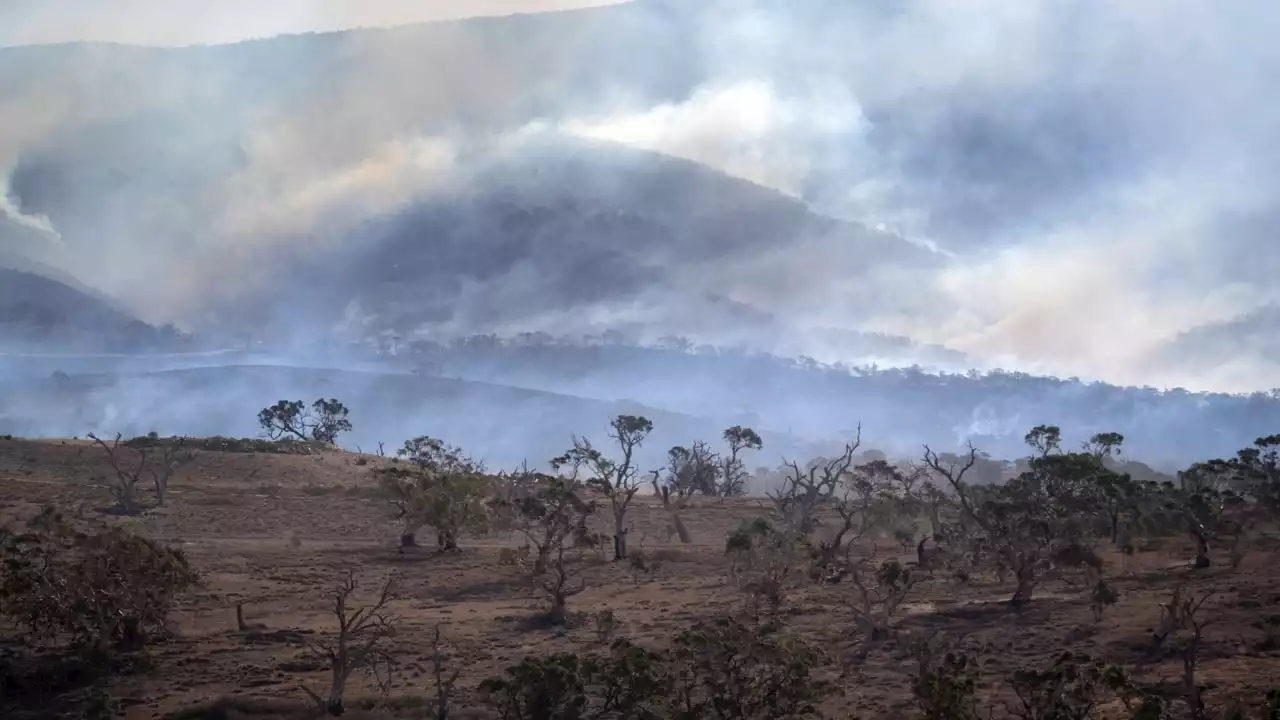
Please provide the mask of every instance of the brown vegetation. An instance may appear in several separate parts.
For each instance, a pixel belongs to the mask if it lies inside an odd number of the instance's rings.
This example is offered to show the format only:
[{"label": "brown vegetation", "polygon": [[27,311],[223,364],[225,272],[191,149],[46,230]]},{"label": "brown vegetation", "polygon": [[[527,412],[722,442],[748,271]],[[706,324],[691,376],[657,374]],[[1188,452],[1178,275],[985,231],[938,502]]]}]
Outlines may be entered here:
[{"label": "brown vegetation", "polygon": [[[527,472],[488,476],[456,450],[422,437],[398,459],[317,449],[313,454],[223,452],[195,439],[177,447],[200,449],[167,478],[168,502],[100,520],[84,513],[119,497],[112,455],[80,441],[0,440],[0,519],[7,528],[0,680],[5,718],[64,717],[302,718],[324,713],[373,718],[756,718],[817,717],[958,718],[1266,718],[1280,680],[1280,569],[1275,568],[1276,442],[1265,438],[1236,458],[1200,464],[1166,483],[1138,481],[1115,469],[1122,438],[1101,435],[1080,452],[1063,450],[1057,428],[1039,427],[1027,435],[1033,456],[1009,467],[1004,485],[970,483],[980,451],[950,457],[927,450],[920,463],[891,464],[859,454],[856,439],[839,457],[789,464],[771,500],[725,496],[705,446],[674,454],[656,495],[630,493],[641,476],[624,441],[616,461],[578,442],[560,477]],[[627,562],[611,562],[598,545],[623,528],[634,540]],[[437,548],[401,547],[407,528],[436,528]],[[644,428],[634,417],[614,427],[616,434]]]}]

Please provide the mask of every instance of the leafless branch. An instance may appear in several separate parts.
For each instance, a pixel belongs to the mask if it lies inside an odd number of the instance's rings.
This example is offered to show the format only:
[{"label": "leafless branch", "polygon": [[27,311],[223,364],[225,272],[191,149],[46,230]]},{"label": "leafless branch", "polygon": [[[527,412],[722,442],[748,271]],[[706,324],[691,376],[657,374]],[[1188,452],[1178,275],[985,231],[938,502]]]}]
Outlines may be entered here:
[{"label": "leafless branch", "polygon": [[335,638],[310,642],[313,650],[328,658],[331,671],[331,682],[327,700],[321,701],[319,695],[305,688],[306,693],[330,714],[339,716],[344,710],[344,695],[347,681],[356,670],[365,670],[371,674],[384,693],[390,689],[393,656],[385,647],[388,640],[396,635],[396,620],[388,614],[389,604],[396,598],[396,580],[394,576],[386,580],[374,604],[352,609],[350,602],[358,586],[353,572],[349,572],[347,577],[332,593],[333,607],[332,612],[338,624],[338,632]]},{"label": "leafless branch", "polygon": [[431,646],[431,655],[432,673],[436,696],[434,713],[436,720],[448,720],[455,686],[460,674],[460,667],[456,666],[450,671],[445,669],[451,659],[446,654],[444,650],[440,625],[435,625]]},{"label": "leafless branch", "polygon": [[838,485],[853,466],[855,454],[861,443],[861,425],[858,425],[856,440],[846,444],[844,451],[834,459],[814,461],[804,468],[794,461],[783,463],[789,470],[781,487],[768,493],[784,523],[791,532],[806,535],[812,531],[817,510],[835,491]]},{"label": "leafless branch", "polygon": [[147,465],[147,453],[145,448],[137,448],[138,461],[136,467],[125,466],[119,452],[122,436],[118,433],[113,441],[109,444],[94,434],[89,432],[88,437],[104,450],[115,475],[116,482],[110,489],[115,498],[120,511],[129,514],[136,513],[138,509],[136,499],[136,488]]}]

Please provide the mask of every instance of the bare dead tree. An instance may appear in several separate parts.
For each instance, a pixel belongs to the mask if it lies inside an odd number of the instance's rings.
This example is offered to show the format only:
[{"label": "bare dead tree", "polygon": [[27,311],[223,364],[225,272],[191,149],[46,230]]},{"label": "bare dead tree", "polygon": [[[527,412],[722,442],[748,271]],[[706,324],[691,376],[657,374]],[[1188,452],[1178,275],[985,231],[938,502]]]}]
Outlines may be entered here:
[{"label": "bare dead tree", "polygon": [[894,490],[899,483],[900,472],[886,461],[880,460],[855,467],[841,474],[831,497],[830,504],[840,519],[832,535],[817,544],[816,570],[828,572],[841,557],[848,557],[848,551],[862,538],[878,524],[889,519]]},{"label": "bare dead tree", "polygon": [[919,573],[913,573],[893,558],[876,566],[871,559],[849,559],[848,566],[848,586],[852,589],[849,594],[841,598],[842,603],[854,613],[855,620],[866,639],[873,642],[886,639],[889,635],[891,621],[900,605],[923,578]]},{"label": "bare dead tree", "polygon": [[1199,597],[1189,596],[1180,585],[1174,591],[1170,602],[1161,605],[1162,619],[1146,655],[1149,660],[1154,658],[1169,637],[1181,630],[1187,630],[1189,635],[1181,653],[1183,668],[1182,682],[1183,698],[1188,707],[1192,720],[1208,720],[1209,716],[1203,696],[1203,688],[1197,682],[1196,675],[1203,643],[1203,632],[1213,621],[1201,615],[1201,611],[1207,601],[1217,594],[1216,589],[1210,589]]},{"label": "bare dead tree", "polygon": [[[988,530],[972,498],[965,480],[965,475],[974,468],[979,458],[979,452],[971,441],[967,445],[967,456],[962,463],[943,459],[927,445],[924,448],[923,460],[927,469],[933,473],[935,477],[945,480],[967,518]],[[944,525],[940,517],[940,509],[945,493],[927,480],[923,487],[923,493],[930,509],[930,516],[935,538],[941,539],[944,534]]]},{"label": "bare dead tree", "polygon": [[495,529],[503,531],[510,537],[522,524],[519,515],[520,504],[534,493],[549,480],[550,476],[536,472],[524,461],[518,469],[510,472],[504,471],[495,476],[490,484],[491,495],[489,502],[493,515],[492,523]]},{"label": "bare dead tree", "polygon": [[683,521],[680,513],[687,505],[689,496],[681,494],[672,495],[672,487],[662,483],[659,479],[659,471],[652,471],[652,483],[656,497],[660,499],[664,508],[668,513],[671,519],[673,529],[682,544],[692,544],[692,537]]},{"label": "bare dead tree", "polygon": [[794,461],[783,463],[789,469],[781,487],[768,493],[786,529],[797,536],[807,536],[815,529],[817,509],[824,503],[829,500],[844,477],[853,466],[855,453],[860,446],[861,425],[858,425],[856,440],[846,444],[843,453],[833,459],[812,461],[804,468]]},{"label": "bare dead tree", "polygon": [[[122,435],[118,433],[110,443],[89,432],[88,437],[105,452],[114,474],[114,483],[109,487],[116,501],[118,511],[125,514],[136,514],[140,509],[137,496],[138,485],[147,477],[151,478],[158,505],[164,506],[170,480],[181,467],[195,460],[199,451],[186,449],[187,437],[181,437],[163,441],[156,439],[154,454],[151,447],[122,441]],[[123,449],[132,453],[135,459],[126,459]]]},{"label": "bare dead tree", "polygon": [[393,658],[387,647],[388,642],[396,633],[396,620],[389,613],[389,605],[396,598],[395,577],[387,579],[374,604],[353,609],[349,604],[357,588],[354,572],[349,572],[348,577],[332,593],[334,615],[338,625],[337,637],[311,642],[312,650],[328,658],[331,671],[331,683],[326,699],[304,686],[299,686],[315,703],[320,712],[339,717],[345,712],[344,697],[346,685],[352,674],[358,670],[363,670],[371,674],[384,693],[389,692]]},{"label": "bare dead tree", "polygon": [[562,626],[568,623],[567,599],[585,591],[585,580],[580,577],[575,578],[567,559],[565,543],[561,543],[554,548],[545,564],[544,570],[535,580],[548,597],[551,603],[547,618],[552,625]]},{"label": "bare dead tree", "polygon": [[125,514],[136,514],[139,510],[137,500],[136,489],[142,478],[147,466],[147,452],[145,448],[132,449],[137,457],[136,463],[126,465],[120,451],[122,435],[118,433],[113,441],[109,444],[93,433],[89,433],[88,437],[104,450],[115,476],[115,482],[109,488],[115,498],[118,510]]},{"label": "bare dead tree", "polygon": [[454,665],[452,670],[447,669],[453,659],[446,654],[442,637],[441,627],[437,624],[434,629],[431,645],[431,653],[430,658],[435,695],[434,716],[435,720],[448,720],[456,684],[460,674],[461,666]]},{"label": "bare dead tree", "polygon": [[944,542],[947,536],[947,525],[942,518],[942,513],[947,501],[947,494],[940,488],[932,482],[927,481],[921,485],[920,496],[929,518],[931,531],[930,535],[935,541]]},{"label": "bare dead tree", "polygon": [[153,481],[157,502],[160,506],[164,506],[170,480],[180,468],[194,461],[198,456],[198,450],[190,450],[186,449],[187,437],[179,437],[161,444],[159,451],[147,466],[148,471]]}]

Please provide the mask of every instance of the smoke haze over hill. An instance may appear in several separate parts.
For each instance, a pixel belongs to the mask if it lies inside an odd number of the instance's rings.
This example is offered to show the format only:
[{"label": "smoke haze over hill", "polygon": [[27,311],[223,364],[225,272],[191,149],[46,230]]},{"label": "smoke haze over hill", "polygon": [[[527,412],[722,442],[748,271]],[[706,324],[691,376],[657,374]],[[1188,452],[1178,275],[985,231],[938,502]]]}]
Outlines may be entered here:
[{"label": "smoke haze over hill", "polygon": [[[987,0],[846,3],[740,0],[688,3],[647,0],[580,9],[285,37],[200,47],[157,47],[443,18],[445,3],[278,3],[265,15],[233,3],[200,6],[201,23],[142,12],[140,3],[114,0],[58,20],[41,4],[20,2],[0,8],[0,45],[105,39],[137,45],[86,43],[0,48],[0,264],[29,272],[32,262],[69,275],[151,324],[173,323],[206,339],[269,341],[286,354],[318,337],[451,339],[475,333],[577,335],[615,331],[640,344],[671,336],[833,362],[911,364],[952,370],[1005,368],[1133,385],[1247,392],[1280,386],[1280,366],[1269,342],[1277,302],[1275,236],[1280,229],[1280,108],[1269,88],[1280,67],[1280,8],[1242,0],[1058,5]],[[564,9],[570,2],[475,4],[476,15]],[[868,337],[886,340],[893,352],[867,351]]]}]

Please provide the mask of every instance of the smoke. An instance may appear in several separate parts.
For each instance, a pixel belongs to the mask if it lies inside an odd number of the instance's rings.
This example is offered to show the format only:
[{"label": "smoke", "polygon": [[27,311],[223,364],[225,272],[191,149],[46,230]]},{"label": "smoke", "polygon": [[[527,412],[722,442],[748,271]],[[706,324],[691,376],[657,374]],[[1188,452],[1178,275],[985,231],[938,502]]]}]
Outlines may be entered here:
[{"label": "smoke", "polygon": [[726,173],[800,198],[814,170],[812,154],[797,151],[797,139],[815,143],[834,136],[858,137],[867,127],[856,100],[843,87],[813,88],[802,97],[780,98],[772,84],[759,80],[746,80],[723,86],[701,86],[686,102],[666,104],[632,115],[576,119],[563,123],[560,129],[570,134],[594,139],[616,142],[686,159],[714,167]]},{"label": "smoke", "polygon": [[[1280,300],[1270,279],[1278,263],[1264,248],[1280,227],[1275,210],[1280,197],[1274,150],[1280,137],[1280,104],[1270,100],[1267,77],[1280,69],[1280,54],[1266,34],[1280,26],[1280,11],[1244,2],[1061,4],[923,0],[892,9],[877,3],[815,3],[799,10],[779,3],[717,3],[698,17],[711,70],[704,84],[687,100],[638,113],[566,123],[571,131],[686,157],[808,200],[816,209],[937,246],[953,259],[942,270],[922,272],[897,291],[927,297],[905,314],[896,307],[869,307],[860,327],[943,344],[1005,366],[1133,383],[1244,390],[1280,385],[1280,366],[1262,358],[1251,375],[1178,367],[1164,350],[1181,332],[1251,314]],[[839,311],[822,320],[839,323]]]},{"label": "smoke", "polygon": [[7,222],[35,233],[38,237],[60,243],[61,237],[47,216],[26,214],[18,207],[10,193],[7,177],[0,177],[0,222]]},{"label": "smoke", "polygon": [[[1272,281],[1280,263],[1267,249],[1280,229],[1280,104],[1271,99],[1270,80],[1280,69],[1280,10],[1244,0],[1070,4],[921,0],[907,4],[728,0],[688,6],[644,0],[635,4],[562,14],[189,50],[73,52],[70,60],[25,50],[0,55],[3,114],[0,167],[15,167],[0,207],[8,223],[74,244],[66,268],[123,299],[148,319],[196,325],[230,301],[283,285],[282,273],[351,259],[377,244],[371,225],[427,202],[464,207],[468,191],[506,187],[492,178],[554,133],[685,158],[797,199],[813,210],[872,230],[779,223],[779,236],[757,215],[701,245],[635,241],[599,262],[608,270],[628,261],[613,294],[573,304],[575,279],[538,259],[534,241],[504,267],[433,289],[460,305],[443,327],[529,329],[644,326],[650,334],[722,322],[694,296],[714,295],[771,317],[758,342],[774,342],[777,327],[840,328],[900,335],[962,351],[981,364],[1130,383],[1244,390],[1280,385],[1280,368],[1264,357],[1205,367],[1169,350],[1181,333],[1256,315],[1280,299]],[[264,16],[203,4],[200,37],[176,35],[177,24],[120,4],[95,37],[168,45],[440,17],[443,2],[410,16],[409,3],[356,4],[277,4]],[[664,224],[714,210],[729,218],[766,204],[775,217],[801,211],[744,193],[714,206],[704,179],[683,179],[670,196],[635,189],[652,161],[636,154],[568,188],[548,187],[549,161],[512,203],[564,194],[653,219],[645,231],[679,235]],[[87,25],[59,24],[33,3],[0,12],[1,44],[87,36]],[[475,14],[559,7],[493,1]],[[1235,341],[1269,329],[1240,325]]]},{"label": "smoke", "polygon": [[62,0],[55,5],[37,0],[9,0],[0,12],[0,47],[83,41],[102,41],[151,46],[175,46],[227,43],[286,34],[335,31],[356,28],[383,27],[469,17],[505,15],[520,12],[540,12],[609,4],[618,0],[469,0],[465,4],[444,0],[318,0],[279,0],[265,5],[247,0],[228,0],[214,5],[196,0],[172,0],[158,5],[147,0]]}]

